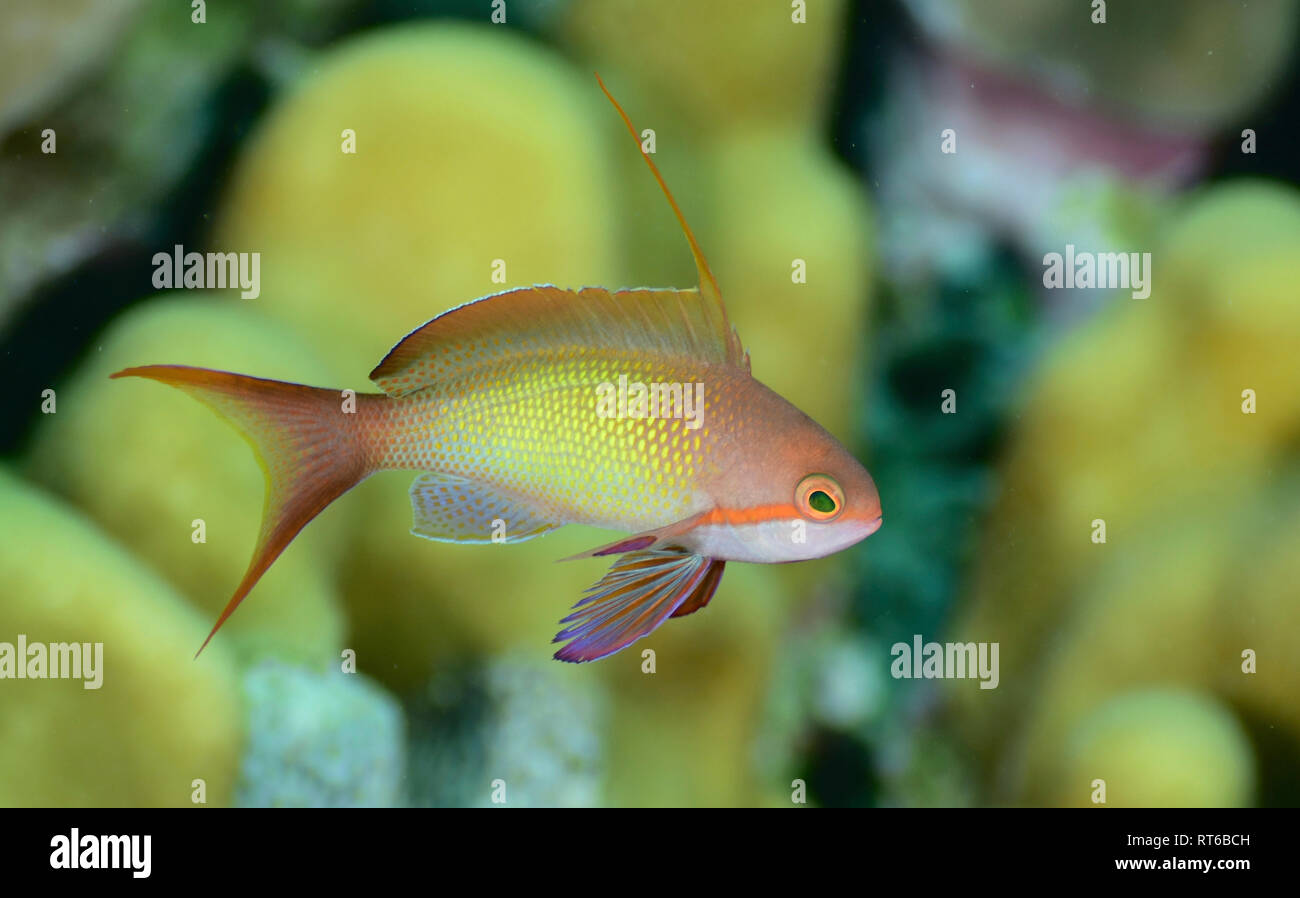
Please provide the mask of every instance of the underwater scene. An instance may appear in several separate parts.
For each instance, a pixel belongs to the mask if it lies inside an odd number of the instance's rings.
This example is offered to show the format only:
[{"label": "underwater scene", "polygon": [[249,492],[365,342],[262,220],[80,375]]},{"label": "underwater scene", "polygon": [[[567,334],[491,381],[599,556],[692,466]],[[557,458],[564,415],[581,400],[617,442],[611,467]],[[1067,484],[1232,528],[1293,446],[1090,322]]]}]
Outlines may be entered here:
[{"label": "underwater scene", "polygon": [[8,0],[0,20],[0,807],[1248,807],[1300,805],[1300,6],[1298,0],[238,0]]}]

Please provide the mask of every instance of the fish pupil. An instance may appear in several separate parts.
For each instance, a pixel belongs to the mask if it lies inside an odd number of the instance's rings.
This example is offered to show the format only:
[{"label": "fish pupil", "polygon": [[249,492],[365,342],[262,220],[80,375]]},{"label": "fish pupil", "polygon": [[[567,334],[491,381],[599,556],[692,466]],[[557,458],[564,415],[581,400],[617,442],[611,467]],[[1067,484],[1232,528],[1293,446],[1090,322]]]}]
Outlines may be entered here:
[{"label": "fish pupil", "polygon": [[818,490],[811,493],[808,498],[808,504],[814,510],[820,513],[829,513],[834,511],[836,506],[833,498],[824,491]]}]

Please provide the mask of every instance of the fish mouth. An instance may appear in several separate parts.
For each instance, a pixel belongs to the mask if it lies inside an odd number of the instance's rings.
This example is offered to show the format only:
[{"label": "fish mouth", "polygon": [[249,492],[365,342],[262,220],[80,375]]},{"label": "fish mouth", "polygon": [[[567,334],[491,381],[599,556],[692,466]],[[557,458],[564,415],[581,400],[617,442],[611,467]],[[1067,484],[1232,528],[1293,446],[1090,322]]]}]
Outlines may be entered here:
[{"label": "fish mouth", "polygon": [[876,516],[874,520],[871,521],[867,524],[865,536],[869,536],[879,530],[883,523],[883,514]]}]

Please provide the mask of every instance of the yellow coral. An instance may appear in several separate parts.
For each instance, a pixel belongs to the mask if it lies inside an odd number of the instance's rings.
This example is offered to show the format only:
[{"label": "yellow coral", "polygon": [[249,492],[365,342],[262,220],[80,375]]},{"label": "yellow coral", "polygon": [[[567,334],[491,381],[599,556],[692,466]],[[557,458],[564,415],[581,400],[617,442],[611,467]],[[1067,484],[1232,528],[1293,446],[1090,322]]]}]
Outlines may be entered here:
[{"label": "yellow coral", "polygon": [[239,683],[225,646],[213,645],[197,663],[191,658],[209,625],[161,580],[73,512],[8,472],[0,472],[0,579],[5,589],[0,604],[0,641],[14,644],[21,633],[30,643],[102,643],[101,686],[87,690],[80,679],[0,680],[0,716],[6,732],[0,743],[0,804],[7,806],[191,806],[195,780],[202,780],[207,805],[229,803],[241,744]]},{"label": "yellow coral", "polygon": [[846,5],[842,0],[810,0],[800,4],[754,3],[749,0],[715,0],[706,4],[685,0],[577,0],[568,5],[561,27],[562,36],[601,69],[621,74],[637,85],[657,107],[698,132],[727,131],[742,125],[771,124],[795,133],[822,127],[845,27]]},{"label": "yellow coral", "polygon": [[[293,326],[358,379],[372,368],[403,335],[441,312],[475,298],[513,287],[547,282],[569,287],[609,283],[614,270],[615,206],[608,194],[607,146],[595,124],[595,114],[607,115],[593,79],[577,75],[561,59],[523,38],[488,26],[408,25],[370,34],[332,49],[313,73],[275,108],[251,140],[234,173],[217,225],[217,246],[263,252],[261,307]],[[345,129],[355,134],[355,153],[344,153]]]},{"label": "yellow coral", "polygon": [[[1300,734],[1293,696],[1297,671],[1274,637],[1289,619],[1285,549],[1243,574],[1241,559],[1261,542],[1274,545],[1274,530],[1258,522],[1270,519],[1273,494],[1296,469],[1286,453],[1300,420],[1294,388],[1295,349],[1300,323],[1293,297],[1300,270],[1300,197],[1292,189],[1247,181],[1212,187],[1191,199],[1166,228],[1156,250],[1152,295],[1146,302],[1121,299],[1097,321],[1069,338],[1047,361],[1026,403],[1023,422],[1004,467],[1007,486],[988,528],[970,604],[955,628],[961,638],[1002,642],[1002,686],[995,695],[953,694],[965,736],[993,757],[1009,750],[1013,777],[998,784],[1001,798],[1052,800],[1068,732],[1111,695],[1148,682],[1182,683],[1238,703]],[[1268,678],[1243,674],[1241,651],[1254,647],[1268,657]],[[1241,393],[1248,388],[1258,392],[1257,411],[1248,414]],[[1097,519],[1105,522],[1106,543],[1093,542]],[[1195,804],[1206,797],[1193,789],[1184,800]]]},{"label": "yellow coral", "polygon": [[1104,782],[1104,807],[1238,807],[1251,803],[1255,787],[1255,765],[1251,746],[1230,710],[1204,694],[1172,689],[1152,689],[1120,694],[1084,718],[1072,732],[1052,801],[1058,806],[1099,806],[1092,798],[1103,794],[1097,780]]}]

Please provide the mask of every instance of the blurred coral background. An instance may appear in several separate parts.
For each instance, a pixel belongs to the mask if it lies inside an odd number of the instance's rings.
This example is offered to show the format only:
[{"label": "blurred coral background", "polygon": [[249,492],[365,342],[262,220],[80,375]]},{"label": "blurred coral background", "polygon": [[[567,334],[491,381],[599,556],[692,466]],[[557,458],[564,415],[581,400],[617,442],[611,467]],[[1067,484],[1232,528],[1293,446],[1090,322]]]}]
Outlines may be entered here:
[{"label": "blurred coral background", "polygon": [[[394,0],[208,4],[201,24],[188,4],[155,0],[11,0],[0,9],[0,336],[6,399],[0,432],[0,640],[104,642],[104,683],[0,679],[0,806],[193,805],[196,779],[218,806],[491,805],[494,780],[506,782],[508,805],[790,805],[800,780],[810,804],[828,806],[1093,805],[1094,779],[1107,781],[1107,805],[1300,805],[1300,214],[1296,0],[1114,0],[1101,24],[1089,4],[1038,0]],[[613,538],[581,527],[509,548],[448,546],[409,536],[408,473],[380,474],[347,495],[307,527],[198,660],[191,658],[244,570],[259,526],[264,486],[255,458],[234,430],[193,399],[151,383],[107,380],[125,365],[181,362],[324,386],[373,390],[365,375],[411,328],[471,298],[526,284],[691,286],[695,273],[681,233],[591,73],[600,72],[639,128],[655,130],[656,158],[708,255],[758,376],[857,451],[880,485],[886,525],[868,541],[831,559],[786,566],[731,565],[713,604],[627,651],[590,666],[552,662],[555,624],[604,566],[553,561]],[[999,643],[1001,681],[893,679],[890,646],[914,638]],[[1043,255],[1065,249],[1152,253],[1151,296],[1120,290],[1043,288]],[[261,253],[261,290],[154,290],[152,256],[184,250]],[[342,130],[356,132],[356,154],[340,152]]]}]

